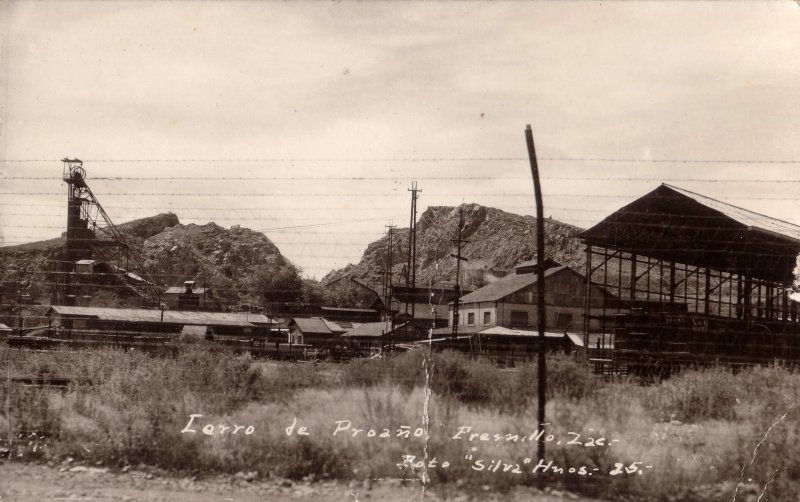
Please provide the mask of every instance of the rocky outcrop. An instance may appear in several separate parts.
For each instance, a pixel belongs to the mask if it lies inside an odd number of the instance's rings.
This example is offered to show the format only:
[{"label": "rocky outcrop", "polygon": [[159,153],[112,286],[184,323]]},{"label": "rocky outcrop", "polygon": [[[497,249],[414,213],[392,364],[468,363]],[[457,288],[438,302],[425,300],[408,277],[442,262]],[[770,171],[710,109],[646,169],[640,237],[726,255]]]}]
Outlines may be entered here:
[{"label": "rocky outcrop", "polygon": [[[146,276],[160,288],[182,284],[186,280],[196,280],[213,290],[223,304],[234,305],[251,299],[249,280],[254,270],[265,267],[275,269],[292,265],[263,233],[236,226],[226,229],[214,223],[182,225],[174,213],[166,213],[117,225],[143,269],[137,271],[131,263],[132,271]],[[0,248],[2,282],[15,296],[19,289],[30,294],[38,301],[48,302],[54,278],[52,264],[63,259],[64,236],[59,238],[19,246]],[[112,286],[104,295],[97,295],[99,301],[102,296],[104,305],[117,306],[119,298],[105,298],[116,295]],[[101,240],[110,238],[110,233],[99,228],[96,232]]]},{"label": "rocky outcrop", "polygon": [[[514,265],[535,258],[536,246],[536,219],[531,216],[523,216],[476,204],[463,204],[457,207],[447,206],[431,206],[420,217],[417,224],[417,284],[455,280],[455,260],[450,256],[454,251],[453,239],[457,237],[460,211],[464,212],[464,226],[461,237],[468,241],[462,248],[462,255],[469,260],[462,268],[462,280],[467,284],[479,286],[512,269]],[[583,262],[580,240],[576,236],[582,229],[547,218],[545,222],[545,245],[547,257],[564,264],[580,267]],[[378,283],[386,263],[388,237],[384,237],[368,245],[359,263],[329,273],[321,282],[326,283],[344,275],[360,278],[369,282]],[[407,261],[409,232],[407,228],[395,230],[393,276],[395,281],[402,282],[404,268]]]}]

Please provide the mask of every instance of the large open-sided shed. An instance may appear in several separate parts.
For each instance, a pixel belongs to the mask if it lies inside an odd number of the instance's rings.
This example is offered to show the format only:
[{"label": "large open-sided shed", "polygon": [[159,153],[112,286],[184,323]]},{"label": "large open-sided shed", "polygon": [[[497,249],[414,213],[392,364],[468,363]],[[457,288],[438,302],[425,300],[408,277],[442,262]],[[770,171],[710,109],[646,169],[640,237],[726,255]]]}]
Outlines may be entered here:
[{"label": "large open-sided shed", "polygon": [[[580,235],[586,244],[587,284],[599,283],[626,302],[602,313],[602,332],[616,337],[616,356],[657,361],[696,361],[753,362],[777,359],[800,360],[800,349],[797,304],[789,300],[794,268],[800,248],[800,226],[760,214],[673,186],[663,184],[656,189],[618,210]],[[625,306],[632,310],[628,315],[621,311]]]}]

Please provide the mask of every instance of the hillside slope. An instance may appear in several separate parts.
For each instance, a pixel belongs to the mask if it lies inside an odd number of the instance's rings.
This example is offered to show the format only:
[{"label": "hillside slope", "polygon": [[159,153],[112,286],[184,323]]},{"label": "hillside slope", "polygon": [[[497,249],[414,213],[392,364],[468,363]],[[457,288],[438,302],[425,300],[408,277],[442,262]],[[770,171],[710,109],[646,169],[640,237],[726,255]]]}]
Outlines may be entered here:
[{"label": "hillside slope", "polygon": [[[421,285],[431,282],[450,281],[455,280],[455,260],[450,256],[454,251],[454,245],[451,240],[456,238],[459,220],[459,210],[463,208],[465,223],[462,238],[468,241],[462,248],[462,254],[469,260],[463,268],[462,279],[466,285],[479,286],[508,270],[518,263],[535,258],[536,220],[533,216],[523,216],[476,204],[463,204],[457,207],[445,206],[431,206],[420,216],[417,226],[417,263],[416,284]],[[581,267],[584,259],[581,244],[576,236],[582,229],[547,218],[545,222],[545,240],[546,256],[566,265]],[[386,263],[388,236],[383,237],[368,245],[359,263],[349,265],[342,269],[333,271],[324,277],[321,282],[326,283],[346,275],[377,284],[381,282],[381,275]],[[403,273],[407,262],[409,229],[395,229],[393,252],[394,257],[392,270],[394,281],[398,283],[405,281]]]},{"label": "hillside slope", "polygon": [[[291,269],[292,265],[264,234],[236,226],[228,230],[212,222],[204,225],[182,224],[174,213],[167,213],[116,225],[137,255],[144,270],[132,270],[150,277],[160,288],[182,284],[186,280],[196,280],[212,288],[225,304],[231,305],[253,300],[250,293],[254,288],[252,282],[254,272],[261,270]],[[0,248],[0,270],[5,295],[16,296],[17,290],[30,294],[37,300],[44,303],[49,302],[55,261],[63,260],[64,235],[58,238],[16,246]],[[95,295],[92,302],[98,305],[118,306],[126,304],[110,287]],[[108,239],[106,230],[97,229],[99,239]]]}]

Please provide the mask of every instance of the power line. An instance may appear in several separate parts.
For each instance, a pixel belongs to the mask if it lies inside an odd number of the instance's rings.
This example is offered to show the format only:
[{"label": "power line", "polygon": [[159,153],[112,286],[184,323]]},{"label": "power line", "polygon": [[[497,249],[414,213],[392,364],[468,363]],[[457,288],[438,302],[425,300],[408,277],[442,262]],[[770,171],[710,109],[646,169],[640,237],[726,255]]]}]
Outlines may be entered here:
[{"label": "power line", "polygon": [[[213,181],[218,182],[227,181],[382,181],[403,180],[402,176],[286,176],[253,176],[249,177],[211,176],[146,176],[137,177],[115,176],[105,177],[92,177],[92,181]],[[800,183],[800,179],[783,179],[777,180],[742,178],[723,179],[719,178],[693,178],[631,177],[569,176],[542,176],[543,180],[577,181],[632,182],[692,182],[727,183]],[[528,179],[523,176],[414,176],[414,178],[429,180],[470,181],[490,180],[494,181],[503,180],[515,180]],[[62,181],[60,177],[52,176],[0,176],[1,180],[40,180]]]},{"label": "power line", "polygon": [[[303,194],[279,192],[245,193],[199,193],[195,192],[189,193],[165,192],[106,192],[103,196],[158,196],[181,197],[287,197],[291,198],[302,197],[318,197],[322,198],[345,197],[365,197],[385,198],[387,194],[355,194],[323,193]],[[618,194],[550,193],[548,197],[594,198],[627,199],[640,197],[642,194]],[[738,200],[797,200],[797,196],[787,197],[763,196],[732,196],[725,199]],[[473,193],[469,196],[478,197],[493,197],[497,198],[516,197],[530,197],[530,193]],[[64,195],[60,192],[0,192],[0,195]],[[444,197],[463,195],[459,193],[436,193],[432,195]]]},{"label": "power line", "polygon": [[[484,161],[499,162],[514,161],[527,161],[527,157],[487,156],[485,157],[392,157],[352,158],[296,157],[250,158],[216,158],[156,159],[84,159],[85,163],[243,163],[271,163],[294,162],[311,163],[370,162],[396,162],[413,163],[436,162],[463,162]],[[641,163],[646,164],[750,164],[754,165],[765,164],[799,164],[800,160],[794,159],[698,159],[676,158],[671,159],[594,157],[570,157],[564,156],[552,157],[540,157],[540,160],[563,162]],[[1,163],[58,163],[59,159],[1,159]]]}]

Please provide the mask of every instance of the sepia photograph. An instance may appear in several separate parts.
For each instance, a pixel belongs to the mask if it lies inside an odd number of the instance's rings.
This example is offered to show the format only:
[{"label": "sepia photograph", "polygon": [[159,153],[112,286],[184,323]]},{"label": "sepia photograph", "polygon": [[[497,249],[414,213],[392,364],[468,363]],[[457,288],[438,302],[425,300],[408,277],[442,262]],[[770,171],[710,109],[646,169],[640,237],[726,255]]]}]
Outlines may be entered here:
[{"label": "sepia photograph", "polygon": [[775,502],[800,500],[800,155],[800,1],[296,1],[0,0],[0,502],[54,501],[219,501]]}]

